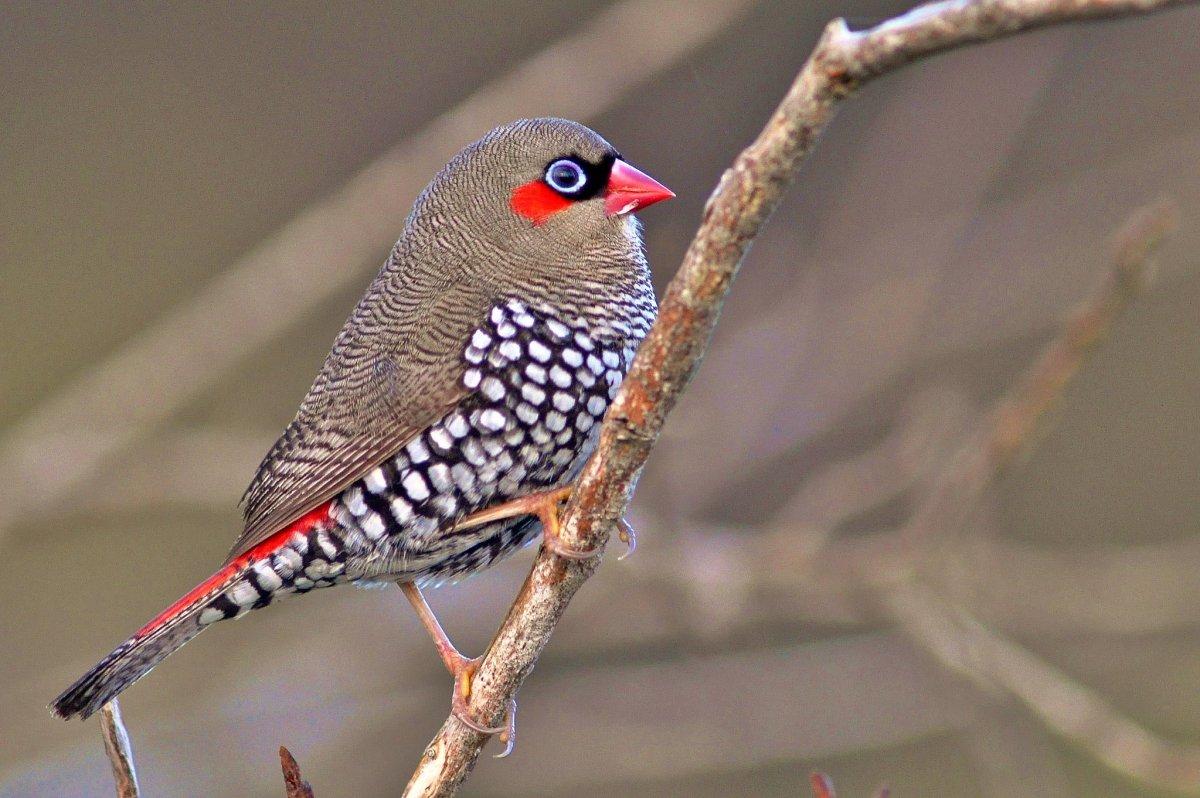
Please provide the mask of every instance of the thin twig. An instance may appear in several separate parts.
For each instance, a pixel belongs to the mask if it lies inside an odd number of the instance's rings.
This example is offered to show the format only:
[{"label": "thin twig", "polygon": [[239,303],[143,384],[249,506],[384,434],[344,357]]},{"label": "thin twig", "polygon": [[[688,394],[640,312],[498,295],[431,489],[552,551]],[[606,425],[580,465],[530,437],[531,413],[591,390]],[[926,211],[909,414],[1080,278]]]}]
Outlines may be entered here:
[{"label": "thin twig", "polygon": [[[585,468],[564,517],[563,544],[582,550],[604,545],[612,528],[623,514],[642,467],[668,415],[702,359],[725,298],[745,254],[842,100],[868,80],[925,56],[1061,22],[1149,11],[1179,4],[1182,0],[962,0],[931,4],[863,32],[851,33],[841,19],[830,23],[784,99],[756,141],[739,156],[708,201],[700,227],[664,297],[658,320],[643,345],[602,427],[599,448]],[[484,658],[471,689],[470,712],[485,723],[498,724],[550,637],[572,596],[597,567],[597,561],[565,562],[543,550]],[[429,744],[405,792],[412,797],[452,795],[472,769],[486,737],[450,716]]]},{"label": "thin twig", "polygon": [[1112,328],[1113,323],[1150,279],[1153,253],[1177,222],[1177,212],[1172,202],[1164,201],[1134,211],[1115,237],[1115,266],[1096,290],[1077,307],[1060,332],[990,414],[980,424],[932,482],[929,491],[896,537],[911,550],[920,539],[959,528],[977,505],[980,496],[1015,457],[1032,446],[1036,434],[1087,357]]},{"label": "thin twig", "polygon": [[105,750],[112,769],[118,798],[138,798],[139,788],[130,740],[122,719],[118,702],[115,698],[101,708],[101,728]]},{"label": "thin twig", "polygon": [[279,752],[285,787],[286,798],[314,798],[314,793],[309,783],[303,779],[298,764],[290,752],[286,747],[280,746]]},{"label": "thin twig", "polygon": [[996,468],[1002,467],[1031,442],[1037,424],[1058,400],[1087,357],[1110,331],[1114,322],[1153,277],[1153,254],[1165,238],[1178,224],[1178,212],[1172,202],[1164,200],[1134,211],[1114,237],[1115,265],[1099,288],[1076,309],[1057,338],[1053,340],[1008,398],[997,407],[992,420],[989,448]]}]

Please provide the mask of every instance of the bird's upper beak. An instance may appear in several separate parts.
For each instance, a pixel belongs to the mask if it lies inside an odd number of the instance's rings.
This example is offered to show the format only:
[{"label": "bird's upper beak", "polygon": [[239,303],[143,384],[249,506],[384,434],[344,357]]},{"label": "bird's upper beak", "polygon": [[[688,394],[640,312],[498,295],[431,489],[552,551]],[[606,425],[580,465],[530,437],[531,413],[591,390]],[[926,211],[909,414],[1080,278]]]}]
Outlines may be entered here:
[{"label": "bird's upper beak", "polygon": [[676,196],[672,191],[651,177],[618,158],[612,166],[605,195],[605,211],[608,216],[622,215]]}]

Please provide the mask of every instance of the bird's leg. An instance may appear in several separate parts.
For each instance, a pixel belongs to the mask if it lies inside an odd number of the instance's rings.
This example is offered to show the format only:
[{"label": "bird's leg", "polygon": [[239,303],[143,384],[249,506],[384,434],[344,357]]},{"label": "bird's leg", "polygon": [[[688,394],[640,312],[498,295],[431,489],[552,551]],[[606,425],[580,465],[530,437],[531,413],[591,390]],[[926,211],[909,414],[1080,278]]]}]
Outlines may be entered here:
[{"label": "bird's leg", "polygon": [[596,549],[581,550],[570,547],[563,543],[560,536],[561,528],[559,517],[560,505],[571,497],[573,486],[558,489],[534,493],[487,508],[466,517],[456,525],[456,529],[463,529],[502,519],[531,515],[538,517],[542,524],[544,544],[546,548],[562,558],[577,560],[589,559],[600,552]]},{"label": "bird's leg", "polygon": [[439,655],[454,679],[454,688],[452,702],[452,712],[463,724],[480,733],[490,735],[498,734],[505,747],[498,757],[508,756],[515,742],[515,724],[516,704],[513,700],[507,709],[504,726],[490,727],[480,724],[471,717],[467,703],[470,697],[472,680],[482,658],[469,659],[460,653],[446,634],[418,587],[413,582],[400,582],[399,586],[415,610],[422,624],[432,637]]},{"label": "bird's leg", "polygon": [[399,582],[399,586],[415,610],[422,624],[432,638],[439,655],[450,673],[456,677],[466,669],[473,661],[460,653],[446,634],[418,587],[413,582]]}]

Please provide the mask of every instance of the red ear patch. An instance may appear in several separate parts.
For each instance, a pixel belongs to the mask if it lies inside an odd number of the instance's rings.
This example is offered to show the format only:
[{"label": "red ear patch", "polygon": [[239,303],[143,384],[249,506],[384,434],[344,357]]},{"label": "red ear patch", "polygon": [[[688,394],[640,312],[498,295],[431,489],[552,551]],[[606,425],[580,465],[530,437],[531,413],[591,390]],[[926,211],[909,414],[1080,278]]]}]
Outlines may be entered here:
[{"label": "red ear patch", "polygon": [[522,185],[514,190],[510,199],[510,206],[515,213],[528,219],[536,226],[545,222],[550,216],[563,210],[570,205],[571,201],[561,196],[540,179]]}]

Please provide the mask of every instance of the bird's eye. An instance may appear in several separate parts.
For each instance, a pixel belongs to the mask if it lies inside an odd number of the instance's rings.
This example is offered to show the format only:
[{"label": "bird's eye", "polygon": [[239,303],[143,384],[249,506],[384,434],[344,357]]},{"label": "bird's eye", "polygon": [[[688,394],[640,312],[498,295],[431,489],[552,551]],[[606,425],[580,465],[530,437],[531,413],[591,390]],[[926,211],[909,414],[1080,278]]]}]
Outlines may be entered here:
[{"label": "bird's eye", "polygon": [[563,194],[573,194],[579,192],[585,185],[587,177],[582,167],[573,161],[564,159],[553,162],[547,169],[545,175],[545,181],[550,187]]}]

